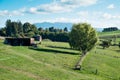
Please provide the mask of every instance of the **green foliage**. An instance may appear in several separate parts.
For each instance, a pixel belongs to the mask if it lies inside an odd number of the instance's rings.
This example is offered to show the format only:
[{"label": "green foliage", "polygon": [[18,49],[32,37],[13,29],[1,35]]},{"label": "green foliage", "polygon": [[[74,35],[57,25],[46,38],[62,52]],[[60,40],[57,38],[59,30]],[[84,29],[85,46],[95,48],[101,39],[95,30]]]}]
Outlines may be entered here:
[{"label": "green foliage", "polygon": [[95,45],[97,41],[97,38],[96,31],[91,27],[92,26],[86,23],[82,23],[80,24],[74,24],[72,28],[72,32],[71,30],[70,34],[69,38],[70,36],[70,42],[69,42],[71,47],[75,49],[79,50],[83,52],[87,52],[91,50]]},{"label": "green foliage", "polygon": [[102,32],[108,32],[113,31],[117,31],[119,29],[116,27],[111,27],[107,28],[104,28]]},{"label": "green foliage", "polygon": [[64,29],[64,32],[68,32],[68,30],[66,26]]},{"label": "green foliage", "polygon": [[24,34],[24,35],[28,37],[32,37],[36,34],[34,32],[30,31]]},{"label": "green foliage", "polygon": [[103,49],[108,48],[110,47],[111,43],[112,40],[100,40],[103,42],[99,45],[103,47]]},{"label": "green foliage", "polygon": [[0,31],[0,36],[6,36],[6,28],[1,28]]},{"label": "green foliage", "polygon": [[6,27],[4,28],[6,28],[5,32],[6,30],[6,35],[4,36],[15,37],[21,37],[21,33],[22,35],[23,33],[22,23],[20,21],[18,22],[12,22],[11,20],[7,20],[6,23]]},{"label": "green foliage", "polygon": [[6,23],[6,27],[1,29],[0,30],[0,35],[2,36],[15,37],[33,37],[33,36],[38,34],[38,30],[36,26],[31,24],[27,22],[23,24],[19,21],[17,22],[13,21],[13,23],[11,20],[7,20]]},{"label": "green foliage", "polygon": [[70,41],[69,40],[69,33],[61,29],[53,28],[55,27],[52,27],[44,29],[42,28],[38,28],[39,33],[42,37],[44,39],[49,39],[53,41],[66,42]]},{"label": "green foliage", "polygon": [[66,42],[70,41],[69,40],[69,34],[64,32],[56,32],[58,33],[52,32],[41,32],[40,35],[41,35],[43,39],[49,39],[53,41]]},{"label": "green foliage", "polygon": [[15,37],[32,37],[36,35],[41,35],[43,39],[49,39],[53,41],[55,41],[68,42],[69,38],[68,35],[69,33],[67,31],[67,27],[65,27],[63,31],[63,29],[60,29],[52,27],[44,29],[40,27],[40,28],[37,29],[37,27],[35,25],[31,24],[28,22],[27,22],[23,24],[19,21],[15,22],[15,21],[12,22],[11,20],[7,20],[6,23],[6,27],[5,28],[1,28],[0,31],[0,36],[4,36]]},{"label": "green foliage", "polygon": [[11,36],[12,29],[11,28],[11,20],[7,20],[6,23],[6,36]]}]

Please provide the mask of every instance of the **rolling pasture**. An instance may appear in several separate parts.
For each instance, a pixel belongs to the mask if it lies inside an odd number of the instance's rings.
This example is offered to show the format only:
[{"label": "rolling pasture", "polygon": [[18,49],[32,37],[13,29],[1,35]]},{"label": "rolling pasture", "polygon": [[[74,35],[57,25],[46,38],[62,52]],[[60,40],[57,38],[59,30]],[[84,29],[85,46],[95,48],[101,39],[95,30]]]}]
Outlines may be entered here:
[{"label": "rolling pasture", "polygon": [[[102,47],[101,46],[97,46],[92,50],[89,53],[83,62],[82,69],[81,71],[75,70],[73,68],[79,58],[81,54],[79,51],[73,50],[70,48],[68,43],[61,42],[43,41],[41,45],[38,45],[38,48],[34,48],[22,46],[11,46],[3,44],[3,40],[0,40],[0,80],[120,80],[120,48],[117,46],[112,46],[106,49],[102,49]],[[102,33],[98,34],[101,35]],[[104,33],[105,35],[107,34],[105,33]]]}]

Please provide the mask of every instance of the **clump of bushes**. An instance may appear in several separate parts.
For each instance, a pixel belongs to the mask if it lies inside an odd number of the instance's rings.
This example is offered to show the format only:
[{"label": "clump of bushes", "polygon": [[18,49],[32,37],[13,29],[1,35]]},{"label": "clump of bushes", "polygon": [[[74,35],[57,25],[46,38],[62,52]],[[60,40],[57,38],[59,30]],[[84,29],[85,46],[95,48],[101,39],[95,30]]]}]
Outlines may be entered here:
[{"label": "clump of bushes", "polygon": [[101,42],[100,46],[104,47],[103,48],[103,49],[108,48],[112,45],[111,44],[112,40],[100,40]]}]

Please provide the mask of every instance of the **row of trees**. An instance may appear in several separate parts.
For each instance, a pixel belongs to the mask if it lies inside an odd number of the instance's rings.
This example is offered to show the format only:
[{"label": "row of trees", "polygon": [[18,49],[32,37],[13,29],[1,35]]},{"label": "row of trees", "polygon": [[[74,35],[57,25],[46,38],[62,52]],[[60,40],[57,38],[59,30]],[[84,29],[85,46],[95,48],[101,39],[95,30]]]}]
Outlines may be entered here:
[{"label": "row of trees", "polygon": [[116,27],[110,27],[108,28],[104,28],[102,32],[106,32],[115,31],[120,30]]},{"label": "row of trees", "polygon": [[1,36],[14,37],[31,37],[37,34],[38,34],[38,32],[36,26],[31,24],[27,22],[23,24],[19,21],[15,22],[15,21],[12,22],[11,20],[7,20],[6,22],[6,26],[5,27],[0,29],[0,34]]},{"label": "row of trees", "polygon": [[52,27],[51,27],[44,29],[40,27],[41,28],[38,28],[39,33],[42,37],[44,39],[49,39],[53,41],[67,42],[68,42],[69,38],[69,33],[67,27],[63,28],[65,29],[60,29]]},{"label": "row of trees", "polygon": [[64,29],[60,29],[52,27],[51,27],[44,29],[42,27],[38,28],[34,25],[27,22],[23,24],[22,25],[21,21],[17,21],[17,22],[9,20],[6,21],[6,26],[5,27],[0,29],[0,36],[15,37],[32,37],[36,35],[41,35],[43,39],[49,39],[53,41],[55,41],[68,42],[69,38],[68,36],[69,36],[68,30],[66,26]]},{"label": "row of trees", "polygon": [[68,32],[68,30],[66,26],[64,29],[60,29],[52,27],[51,27],[44,29],[41,27],[37,29],[41,32],[53,32],[57,33],[64,32]]}]

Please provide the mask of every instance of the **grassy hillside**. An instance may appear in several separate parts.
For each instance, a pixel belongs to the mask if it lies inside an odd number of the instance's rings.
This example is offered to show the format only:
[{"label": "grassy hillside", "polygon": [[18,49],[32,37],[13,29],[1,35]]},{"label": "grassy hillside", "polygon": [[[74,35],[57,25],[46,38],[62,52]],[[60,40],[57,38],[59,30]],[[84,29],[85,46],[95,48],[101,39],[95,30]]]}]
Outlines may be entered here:
[{"label": "grassy hillside", "polygon": [[42,45],[38,45],[40,46],[36,49],[33,49],[26,47],[19,46],[15,47],[3,44],[3,41],[0,41],[0,80],[120,80],[120,49],[117,47],[111,47],[105,50],[98,46],[90,52],[89,53],[83,63],[83,67],[81,71],[77,71],[73,70],[73,68],[78,59],[80,55],[79,51],[71,50],[68,43],[56,42],[42,42]]},{"label": "grassy hillside", "polygon": [[117,44],[120,42],[120,30],[117,31],[105,32],[99,32],[98,35],[100,38],[101,39],[112,39],[114,42],[114,38],[112,37],[117,36],[117,40],[116,38]]},{"label": "grassy hillside", "polygon": [[99,32],[98,35],[101,36],[107,36],[116,35],[120,35],[120,30],[116,31],[106,32]]}]

